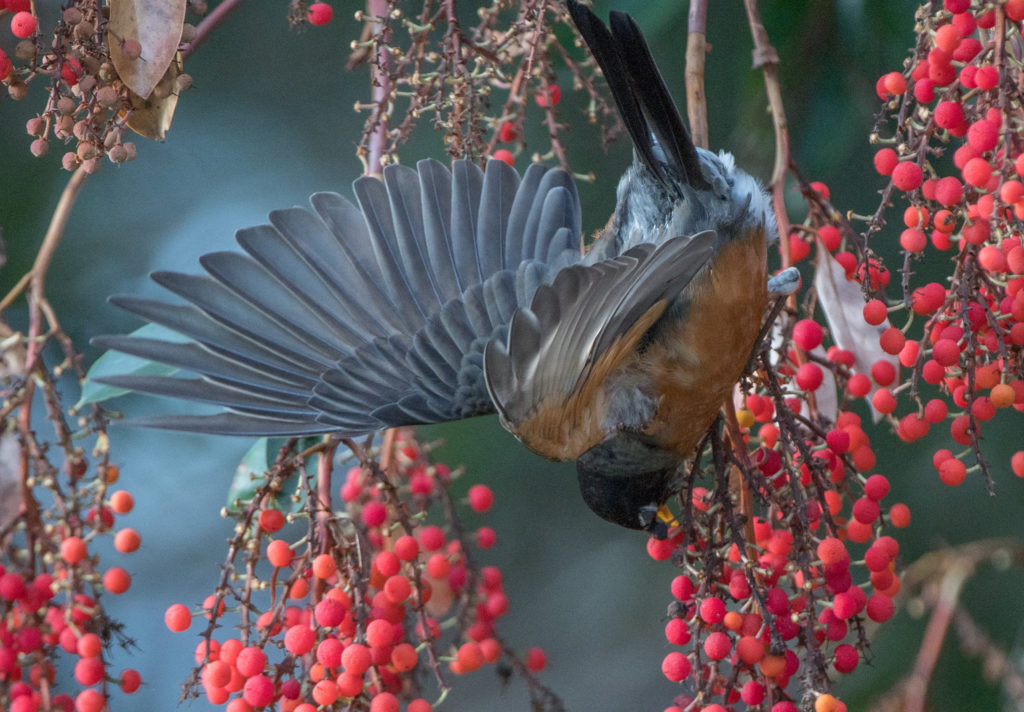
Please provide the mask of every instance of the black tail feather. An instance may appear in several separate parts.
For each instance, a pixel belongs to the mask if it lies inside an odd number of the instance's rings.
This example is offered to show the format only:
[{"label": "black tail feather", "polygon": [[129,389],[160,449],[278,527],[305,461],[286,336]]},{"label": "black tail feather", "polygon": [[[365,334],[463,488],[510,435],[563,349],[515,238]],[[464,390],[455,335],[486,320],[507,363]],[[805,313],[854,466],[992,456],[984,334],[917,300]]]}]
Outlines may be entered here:
[{"label": "black tail feather", "polygon": [[702,191],[710,187],[702,172],[696,149],[659,72],[640,29],[628,14],[612,11],[610,18],[611,30],[587,7],[574,0],[566,0],[570,15],[602,70],[641,161],[663,185],[672,186],[672,182],[666,174],[664,164],[655,153],[655,143],[660,146],[668,162],[673,165],[691,187]]}]

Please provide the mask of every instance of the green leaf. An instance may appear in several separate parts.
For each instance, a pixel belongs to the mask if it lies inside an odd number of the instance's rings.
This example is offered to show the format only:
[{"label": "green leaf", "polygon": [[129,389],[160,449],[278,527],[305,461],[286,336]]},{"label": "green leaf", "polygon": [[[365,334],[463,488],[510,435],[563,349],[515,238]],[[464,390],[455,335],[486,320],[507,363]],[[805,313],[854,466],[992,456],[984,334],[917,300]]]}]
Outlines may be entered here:
[{"label": "green leaf", "polygon": [[[115,351],[107,351],[95,361],[87,372],[80,399],[75,406],[76,410],[87,404],[100,402],[129,393],[129,390],[97,383],[94,379],[102,377],[118,375],[157,375],[168,376],[178,372],[178,368]],[[165,327],[155,324],[149,323],[131,333],[130,335],[179,343],[190,339]]]}]

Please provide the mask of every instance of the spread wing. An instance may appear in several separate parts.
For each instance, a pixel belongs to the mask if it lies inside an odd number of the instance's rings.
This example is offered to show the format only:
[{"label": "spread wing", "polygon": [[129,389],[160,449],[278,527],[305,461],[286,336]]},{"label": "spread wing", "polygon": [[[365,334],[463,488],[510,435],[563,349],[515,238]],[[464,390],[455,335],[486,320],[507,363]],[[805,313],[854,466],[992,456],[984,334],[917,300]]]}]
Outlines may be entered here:
[{"label": "spread wing", "polygon": [[483,171],[468,161],[455,161],[450,169],[430,159],[412,167],[385,167],[383,181],[365,177],[353,183],[358,207],[339,195],[324,192],[311,197],[312,210],[296,208],[272,212],[269,224],[239,231],[237,239],[245,253],[217,252],[200,258],[206,275],[155,272],[152,279],[184,300],[183,305],[125,296],[111,298],[112,303],[188,337],[184,344],[129,336],[97,337],[95,344],[192,372],[196,377],[128,375],[96,379],[107,385],[220,406],[226,410],[212,415],[174,415],[135,419],[134,424],[170,429],[233,435],[296,435],[338,431],[355,434],[398,425],[444,421],[493,411],[482,371],[484,345],[496,334],[503,333],[516,310],[562,267],[579,261],[580,203],[570,175],[533,164],[522,177],[502,161],[490,161]]},{"label": "spread wing", "polygon": [[707,264],[715,249],[715,233],[705,232],[697,235],[673,238],[659,245],[644,243],[611,260],[589,265],[576,265],[560,271],[551,284],[539,287],[528,308],[519,309],[511,320],[507,342],[491,341],[484,352],[484,365],[488,388],[504,426],[537,453],[556,460],[574,459],[615,432],[619,425],[612,404],[615,373],[635,352],[644,337],[674,299]]}]

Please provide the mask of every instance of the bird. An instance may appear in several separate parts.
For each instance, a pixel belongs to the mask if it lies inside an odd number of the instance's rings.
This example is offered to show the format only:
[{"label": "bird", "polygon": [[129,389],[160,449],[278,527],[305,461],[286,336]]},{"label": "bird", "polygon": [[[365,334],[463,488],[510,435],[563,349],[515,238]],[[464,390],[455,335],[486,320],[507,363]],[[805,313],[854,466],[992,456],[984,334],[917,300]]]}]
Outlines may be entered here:
[{"label": "bird", "polygon": [[241,251],[212,252],[199,258],[205,275],[157,271],[151,278],[185,303],[173,303],[125,295],[110,297],[111,303],[187,338],[177,343],[133,334],[95,337],[93,344],[191,372],[195,377],[133,373],[97,378],[100,384],[221,407],[218,413],[135,417],[136,426],[238,436],[362,435],[390,427],[450,421],[497,412],[501,425],[535,453],[552,460],[575,461],[581,496],[595,514],[622,527],[656,533],[664,529],[663,505],[682,488],[681,467],[713,423],[753,350],[769,300],[767,248],[778,237],[774,214],[764,188],[728,155],[695,148],[636,22],[626,13],[612,12],[607,27],[587,6],[568,0],[568,11],[605,77],[635,151],[633,161],[618,182],[614,214],[584,250],[579,192],[569,172],[532,163],[521,175],[504,161],[488,160],[483,168],[465,159],[387,165],[380,178],[363,176],[352,183],[356,204],[336,193],[314,193],[309,206],[272,211],[268,223],[236,232]]}]

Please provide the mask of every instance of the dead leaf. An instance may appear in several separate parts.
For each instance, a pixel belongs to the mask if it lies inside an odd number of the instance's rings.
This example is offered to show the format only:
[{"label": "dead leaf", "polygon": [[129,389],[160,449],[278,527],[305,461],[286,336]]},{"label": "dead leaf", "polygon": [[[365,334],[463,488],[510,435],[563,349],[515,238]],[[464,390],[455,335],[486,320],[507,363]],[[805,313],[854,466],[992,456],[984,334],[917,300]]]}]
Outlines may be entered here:
[{"label": "dead leaf", "polygon": [[[819,304],[827,319],[832,337],[837,346],[852,352],[855,358],[853,370],[870,376],[872,364],[880,360],[890,361],[898,372],[899,366],[897,358],[884,352],[879,343],[880,334],[889,326],[888,321],[875,327],[866,323],[863,316],[864,297],[858,282],[847,279],[843,267],[825,250],[818,250],[819,257],[814,280]],[[872,415],[875,422],[882,418],[880,414],[872,408]],[[872,393],[878,388],[873,386]]]},{"label": "dead leaf", "polygon": [[128,127],[142,136],[159,141],[163,141],[171,123],[178,99],[178,92],[175,86],[175,80],[183,72],[180,56],[174,59],[167,69],[164,76],[151,93],[147,100],[132,92],[130,96],[133,107],[126,121]]},{"label": "dead leaf", "polygon": [[0,438],[0,529],[7,529],[12,522],[20,515],[20,447],[17,437],[10,433],[5,433]]},{"label": "dead leaf", "polygon": [[[179,47],[184,24],[187,0],[110,0],[110,17],[107,27],[108,43],[112,61],[121,80],[138,96],[148,98],[174,61]],[[139,55],[124,52],[125,41],[138,42]]]}]

